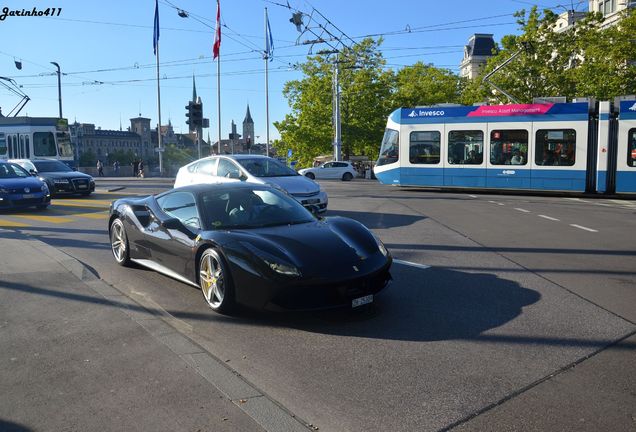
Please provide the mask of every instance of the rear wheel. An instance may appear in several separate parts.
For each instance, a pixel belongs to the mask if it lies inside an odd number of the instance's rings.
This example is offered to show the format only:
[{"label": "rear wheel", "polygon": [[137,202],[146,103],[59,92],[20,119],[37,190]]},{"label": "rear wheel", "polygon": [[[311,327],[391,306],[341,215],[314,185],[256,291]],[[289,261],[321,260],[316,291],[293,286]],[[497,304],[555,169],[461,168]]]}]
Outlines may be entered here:
[{"label": "rear wheel", "polygon": [[315,175],[313,173],[309,172],[305,174],[305,176],[313,180],[315,179]]},{"label": "rear wheel", "polygon": [[216,249],[211,248],[205,250],[201,256],[199,268],[199,282],[204,298],[211,309],[220,313],[227,313],[231,311],[234,305],[234,295],[229,270],[224,260]]},{"label": "rear wheel", "polygon": [[347,172],[343,174],[342,179],[344,181],[349,181],[353,179],[353,175],[351,173]]},{"label": "rear wheel", "polygon": [[119,265],[126,266],[130,264],[129,244],[124,226],[121,220],[118,218],[112,222],[110,229],[110,237],[112,253],[116,261]]}]

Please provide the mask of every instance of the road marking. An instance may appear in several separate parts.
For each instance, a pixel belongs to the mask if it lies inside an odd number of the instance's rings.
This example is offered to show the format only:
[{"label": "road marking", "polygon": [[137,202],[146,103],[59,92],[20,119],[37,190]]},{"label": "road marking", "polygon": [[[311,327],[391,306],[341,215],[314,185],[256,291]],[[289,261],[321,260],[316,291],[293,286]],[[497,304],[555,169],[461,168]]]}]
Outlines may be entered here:
[{"label": "road marking", "polygon": [[20,214],[19,217],[22,218],[29,219],[37,221],[58,224],[62,223],[73,222],[75,219],[59,216],[50,216],[34,215]]},{"label": "road marking", "polygon": [[520,208],[514,208],[515,210],[526,213],[531,213],[529,212],[531,211],[527,210]]},{"label": "road marking", "polygon": [[496,204],[502,206],[505,204],[494,201],[487,201],[490,203]]},{"label": "road marking", "polygon": [[469,197],[474,198],[479,198],[475,195],[469,195]]},{"label": "road marking", "polygon": [[560,221],[559,219],[544,215],[538,215],[539,217],[553,221]]},{"label": "road marking", "polygon": [[401,260],[395,259],[394,258],[393,262],[399,264],[410,266],[423,269],[427,269],[431,267],[431,266],[423,264],[415,263]]},{"label": "road marking", "polygon": [[596,205],[600,206],[611,207],[611,205],[610,204],[602,203],[596,203]]},{"label": "road marking", "polygon": [[108,217],[108,211],[101,211],[103,212],[85,213],[77,214],[73,214],[73,216],[78,217],[92,219],[107,219]]},{"label": "road marking", "polygon": [[111,200],[110,200],[88,199],[64,199],[60,200],[56,200],[56,202],[60,201],[61,202],[67,202],[84,204],[85,203],[93,203],[105,205],[109,205],[113,201]]},{"label": "road marking", "polygon": [[566,199],[579,202],[588,203],[591,201],[584,200],[580,198],[577,198],[570,197],[566,198]]},{"label": "road marking", "polygon": [[582,226],[575,224],[570,224],[570,226],[580,229],[590,232],[598,232],[598,230],[593,229]]},{"label": "road marking", "polygon": [[0,226],[7,227],[26,227],[30,225],[19,222],[8,220],[0,219]]}]

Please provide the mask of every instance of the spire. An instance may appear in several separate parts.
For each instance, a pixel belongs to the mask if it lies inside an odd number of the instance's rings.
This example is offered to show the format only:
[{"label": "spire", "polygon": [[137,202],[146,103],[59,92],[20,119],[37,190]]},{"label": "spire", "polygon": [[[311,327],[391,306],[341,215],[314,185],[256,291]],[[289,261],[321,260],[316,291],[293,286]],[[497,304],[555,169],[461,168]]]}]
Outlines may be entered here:
[{"label": "spire", "polygon": [[247,106],[247,110],[245,118],[243,122],[244,123],[254,123],[251,116],[249,107],[249,103]]},{"label": "spire", "polygon": [[195,77],[193,73],[193,89],[192,102],[197,102],[197,94],[196,90]]}]

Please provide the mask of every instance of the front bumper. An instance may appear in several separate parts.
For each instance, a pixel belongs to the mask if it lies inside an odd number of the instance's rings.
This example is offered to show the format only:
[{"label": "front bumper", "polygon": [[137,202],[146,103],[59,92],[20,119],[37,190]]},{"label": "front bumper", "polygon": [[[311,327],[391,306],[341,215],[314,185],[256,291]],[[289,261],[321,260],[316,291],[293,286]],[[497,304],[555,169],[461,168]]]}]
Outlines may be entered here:
[{"label": "front bumper", "polygon": [[12,209],[25,208],[35,206],[40,206],[49,205],[51,200],[50,194],[45,192],[38,192],[30,194],[0,194],[0,209]]},{"label": "front bumper", "polygon": [[320,191],[312,194],[291,194],[294,198],[304,206],[308,208],[311,206],[318,206],[318,212],[322,213],[326,212],[328,204],[328,198],[326,192]]},{"label": "front bumper", "polygon": [[53,195],[64,194],[85,194],[94,192],[95,188],[95,183],[89,179],[67,179],[61,180],[58,179],[47,181],[47,183]]}]

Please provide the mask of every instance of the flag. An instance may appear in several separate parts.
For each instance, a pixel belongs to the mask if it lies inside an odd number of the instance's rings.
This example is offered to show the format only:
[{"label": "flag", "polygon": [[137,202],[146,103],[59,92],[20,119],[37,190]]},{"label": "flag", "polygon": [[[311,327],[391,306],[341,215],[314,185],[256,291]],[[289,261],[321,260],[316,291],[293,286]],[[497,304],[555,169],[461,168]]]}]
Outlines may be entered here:
[{"label": "flag", "polygon": [[217,10],[216,23],[215,38],[213,48],[213,60],[218,57],[220,52],[221,36],[220,12],[220,2],[221,1],[217,0]]},{"label": "flag", "polygon": [[272,61],[273,57],[274,44],[273,40],[269,21],[268,17],[267,16],[266,29],[266,55],[269,60]]},{"label": "flag", "polygon": [[154,21],[153,42],[153,46],[154,54],[157,55],[157,51],[159,39],[159,19],[158,4],[158,0],[155,0],[155,8]]}]

